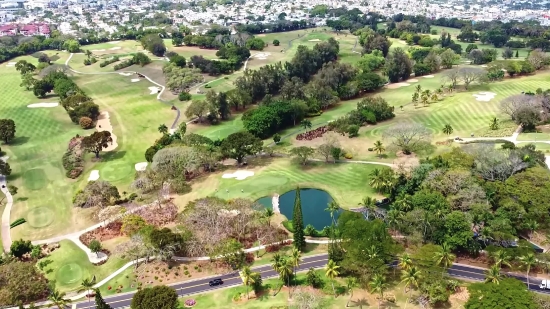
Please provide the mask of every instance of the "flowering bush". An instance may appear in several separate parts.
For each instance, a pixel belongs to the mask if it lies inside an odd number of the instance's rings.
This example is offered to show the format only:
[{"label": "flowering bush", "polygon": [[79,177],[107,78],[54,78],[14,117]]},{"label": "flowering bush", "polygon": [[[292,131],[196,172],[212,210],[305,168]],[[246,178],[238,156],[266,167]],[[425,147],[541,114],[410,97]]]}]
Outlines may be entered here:
[{"label": "flowering bush", "polygon": [[196,301],[193,299],[188,299],[186,300],[185,301],[185,306],[190,307],[194,306],[195,304],[196,306]]}]

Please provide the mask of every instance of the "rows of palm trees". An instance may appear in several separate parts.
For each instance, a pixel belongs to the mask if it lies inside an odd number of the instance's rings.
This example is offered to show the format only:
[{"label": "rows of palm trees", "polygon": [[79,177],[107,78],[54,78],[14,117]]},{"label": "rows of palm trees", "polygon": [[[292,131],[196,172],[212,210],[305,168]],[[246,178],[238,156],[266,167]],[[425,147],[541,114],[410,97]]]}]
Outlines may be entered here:
[{"label": "rows of palm trees", "polygon": [[434,91],[433,92],[428,89],[422,90],[421,84],[415,87],[415,91],[412,96],[412,104],[416,107],[420,101],[424,106],[428,106],[430,102],[437,102],[441,96],[446,92],[451,94],[454,89],[450,84],[447,88],[443,85]]},{"label": "rows of palm trees", "polygon": [[[514,259],[507,252],[503,250],[498,250],[490,254],[490,256],[494,263],[485,273],[485,282],[499,284],[500,280],[503,279],[504,275],[501,271],[502,267],[505,266],[512,268],[512,263]],[[530,285],[529,276],[531,270],[541,264],[533,252],[528,252],[520,256],[515,259],[519,268],[526,270],[527,285],[529,290]]]}]

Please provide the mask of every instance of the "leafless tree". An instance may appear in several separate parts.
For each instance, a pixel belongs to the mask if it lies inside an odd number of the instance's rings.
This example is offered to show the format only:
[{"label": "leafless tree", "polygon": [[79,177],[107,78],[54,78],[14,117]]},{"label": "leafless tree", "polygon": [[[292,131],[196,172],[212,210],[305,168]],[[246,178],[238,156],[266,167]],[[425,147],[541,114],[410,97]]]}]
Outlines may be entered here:
[{"label": "leafless tree", "polygon": [[465,147],[465,152],[472,154],[475,159],[476,171],[483,179],[491,181],[504,181],[514,174],[528,168],[528,163],[524,162],[515,152],[508,150],[503,150],[495,149],[492,144],[488,145],[479,145]]},{"label": "leafless tree", "polygon": [[453,87],[451,88],[456,88],[457,85],[460,77],[459,70],[458,68],[454,68],[446,71],[443,74],[442,81],[443,83],[447,83],[448,82]]},{"label": "leafless tree", "polygon": [[102,208],[110,205],[114,205],[115,201],[120,197],[117,188],[108,182],[99,180],[97,181],[90,181],[83,190],[81,190],[74,196],[73,203],[75,207],[89,208],[90,207],[97,207]]},{"label": "leafless tree", "polygon": [[437,169],[429,173],[423,183],[424,186],[442,193],[449,201],[453,209],[465,211],[469,209],[474,204],[486,202],[486,195],[484,191],[470,174],[468,171],[454,170],[449,170]]},{"label": "leafless tree", "polygon": [[535,49],[529,53],[529,56],[527,57],[527,61],[532,64],[535,69],[539,70],[545,67],[545,66],[548,62],[549,58],[541,49]]},{"label": "leafless tree", "polygon": [[335,134],[331,132],[330,132],[324,135],[324,143],[317,148],[317,152],[324,158],[327,163],[330,157],[332,153],[332,149],[340,146],[337,140],[337,138]]},{"label": "leafless tree", "polygon": [[120,244],[114,249],[113,254],[120,257],[124,258],[128,258],[132,260],[136,261],[135,268],[139,267],[138,266],[138,259],[154,255],[153,248],[148,245],[143,235],[137,233],[132,236],[130,240],[126,242]]},{"label": "leafless tree", "polygon": [[97,218],[105,224],[107,220],[111,220],[112,219],[120,216],[125,212],[126,208],[121,206],[111,206],[102,209],[98,211],[97,216]]},{"label": "leafless tree", "polygon": [[431,134],[429,130],[420,124],[411,122],[405,122],[394,125],[386,130],[383,135],[384,139],[388,139],[391,140],[392,145],[396,146],[406,154],[410,154],[412,152],[418,149],[423,143],[430,142]]},{"label": "leafless tree", "polygon": [[463,67],[458,69],[458,73],[460,78],[464,84],[466,90],[467,88],[468,90],[469,85],[475,82],[480,83],[482,83],[486,81],[487,77],[487,71],[481,68],[473,67]]},{"label": "leafless tree", "polygon": [[540,111],[542,107],[542,103],[541,99],[537,96],[533,96],[522,94],[510,96],[502,100],[500,104],[500,109],[503,113],[507,114],[515,121],[519,112],[523,109],[527,108],[530,109],[535,109],[538,111]]},{"label": "leafless tree", "polygon": [[297,288],[293,295],[293,303],[291,308],[296,309],[314,309],[323,307],[323,298],[316,293],[305,290],[306,289]]}]

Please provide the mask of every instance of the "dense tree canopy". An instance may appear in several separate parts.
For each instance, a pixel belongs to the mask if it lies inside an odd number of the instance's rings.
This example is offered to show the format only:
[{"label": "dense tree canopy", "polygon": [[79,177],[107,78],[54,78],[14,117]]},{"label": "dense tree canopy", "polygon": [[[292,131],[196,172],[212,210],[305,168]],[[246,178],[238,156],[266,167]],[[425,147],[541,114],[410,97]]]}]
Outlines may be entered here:
[{"label": "dense tree canopy", "polygon": [[465,305],[465,309],[493,309],[514,308],[537,309],[538,307],[535,303],[529,291],[526,290],[524,283],[516,279],[511,278],[500,280],[499,284],[491,283],[475,283],[468,286],[468,290],[471,295]]}]

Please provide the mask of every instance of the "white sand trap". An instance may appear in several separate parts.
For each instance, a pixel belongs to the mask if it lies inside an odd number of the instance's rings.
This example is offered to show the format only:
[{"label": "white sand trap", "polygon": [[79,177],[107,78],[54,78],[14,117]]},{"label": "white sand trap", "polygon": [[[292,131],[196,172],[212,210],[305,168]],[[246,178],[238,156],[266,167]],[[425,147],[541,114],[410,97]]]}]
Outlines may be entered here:
[{"label": "white sand trap", "polygon": [[149,87],[147,88],[151,91],[150,94],[157,94],[159,92],[160,88],[155,86],[151,86],[153,87]]},{"label": "white sand trap", "polygon": [[254,172],[250,171],[238,170],[236,172],[232,173],[227,173],[222,175],[222,178],[226,178],[224,179],[230,178],[234,178],[237,180],[243,180],[254,175]]},{"label": "white sand trap", "polygon": [[99,52],[106,51],[106,49],[95,49],[90,51],[94,52]]},{"label": "white sand trap", "polygon": [[130,76],[134,74],[132,73],[119,73],[119,75],[126,76]]},{"label": "white sand trap", "polygon": [[312,39],[307,41],[311,42],[319,42],[322,40],[318,39]]},{"label": "white sand trap", "polygon": [[92,170],[88,178],[88,181],[94,181],[98,180],[100,176],[99,175],[99,170]]},{"label": "white sand trap", "polygon": [[485,68],[489,67],[486,65],[481,65],[481,67]]},{"label": "white sand trap", "polygon": [[433,78],[436,76],[432,75],[427,75],[423,76],[423,78]]},{"label": "white sand trap", "polygon": [[107,43],[111,44],[117,44],[121,42],[122,41],[112,41]]},{"label": "white sand trap", "polygon": [[145,171],[148,164],[148,162],[139,162],[141,163],[136,163],[135,166],[135,170],[138,171]]},{"label": "white sand trap", "polygon": [[131,82],[135,83],[133,82],[138,82],[141,80],[138,78],[134,79],[131,79]]},{"label": "white sand trap", "polygon": [[496,93],[490,92],[480,92],[477,94],[473,94],[477,101],[482,101],[487,102],[494,98],[496,95]]},{"label": "white sand trap", "polygon": [[112,141],[108,146],[108,147],[103,149],[103,151],[111,151],[117,148],[118,144],[117,143],[117,137],[113,132],[109,114],[107,111],[102,111],[99,116],[96,125],[96,129],[98,132],[105,131],[109,131],[111,134]]},{"label": "white sand trap", "polygon": [[6,64],[10,65],[14,65],[18,62],[9,62]]},{"label": "white sand trap", "polygon": [[122,48],[118,46],[116,47],[109,48],[109,50],[118,50]]},{"label": "white sand trap", "polygon": [[388,83],[387,88],[392,89],[396,89],[402,87],[410,86],[410,84],[405,82],[399,82],[401,83],[397,83],[389,84]]},{"label": "white sand trap", "polygon": [[172,134],[174,134],[176,130],[177,129],[172,128],[170,130],[169,128],[169,133]]},{"label": "white sand trap", "polygon": [[60,104],[59,103],[55,103],[51,102],[53,103],[36,103],[28,105],[26,106],[29,108],[49,108],[56,107]]},{"label": "white sand trap", "polygon": [[410,82],[414,83],[420,81],[418,79],[414,78],[412,79],[408,79],[407,82]]}]

